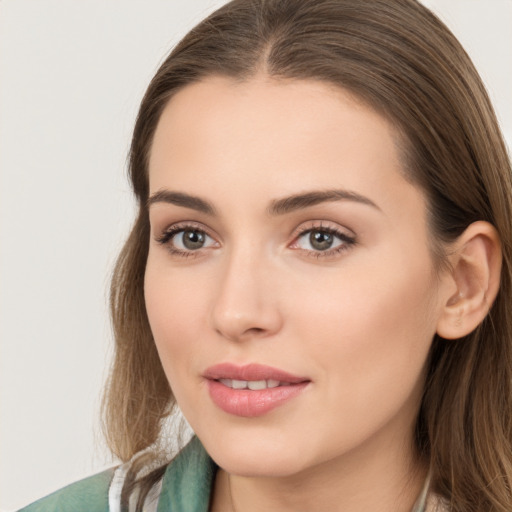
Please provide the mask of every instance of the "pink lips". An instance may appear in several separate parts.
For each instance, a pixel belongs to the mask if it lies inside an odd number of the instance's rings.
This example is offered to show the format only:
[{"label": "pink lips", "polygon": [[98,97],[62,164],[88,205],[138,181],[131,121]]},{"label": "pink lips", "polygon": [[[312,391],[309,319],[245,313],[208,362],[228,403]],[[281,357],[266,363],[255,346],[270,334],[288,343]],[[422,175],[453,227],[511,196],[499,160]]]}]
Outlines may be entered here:
[{"label": "pink lips", "polygon": [[[243,366],[238,366],[228,363],[224,363],[208,368],[203,375],[207,380],[210,397],[217,406],[227,413],[244,417],[253,417],[260,416],[283,404],[303,391],[310,381],[306,378],[296,376],[275,368],[258,364],[251,364]],[[235,389],[229,385],[233,380],[240,381],[266,381],[269,386],[263,389]]]}]

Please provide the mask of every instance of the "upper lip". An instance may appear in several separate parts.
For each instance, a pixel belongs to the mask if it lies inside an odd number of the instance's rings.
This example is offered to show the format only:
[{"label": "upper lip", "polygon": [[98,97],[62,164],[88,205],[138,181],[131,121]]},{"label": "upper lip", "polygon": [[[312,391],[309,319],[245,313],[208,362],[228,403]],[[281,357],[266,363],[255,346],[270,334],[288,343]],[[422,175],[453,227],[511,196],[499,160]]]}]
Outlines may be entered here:
[{"label": "upper lip", "polygon": [[229,379],[249,381],[272,380],[294,384],[308,381],[311,379],[294,375],[282,370],[270,366],[254,363],[241,366],[230,363],[222,363],[210,367],[203,373],[203,377],[212,380]]}]

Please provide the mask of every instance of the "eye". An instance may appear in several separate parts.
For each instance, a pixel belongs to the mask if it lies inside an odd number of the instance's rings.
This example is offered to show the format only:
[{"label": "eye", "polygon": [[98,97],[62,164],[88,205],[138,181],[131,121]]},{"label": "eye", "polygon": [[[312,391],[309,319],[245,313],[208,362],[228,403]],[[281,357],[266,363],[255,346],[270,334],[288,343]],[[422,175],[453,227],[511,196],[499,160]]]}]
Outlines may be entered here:
[{"label": "eye", "polygon": [[306,251],[311,255],[316,257],[329,256],[337,254],[352,247],[356,242],[354,237],[332,227],[319,226],[300,231],[291,247]]},{"label": "eye", "polygon": [[[299,245],[301,248],[308,249],[312,248],[314,250],[325,251],[339,245],[343,242],[337,238],[332,233],[325,231],[316,230],[312,230],[306,233],[299,238]],[[311,247],[307,247],[308,244]]]},{"label": "eye", "polygon": [[187,229],[176,232],[171,239],[175,247],[180,250],[195,250],[203,248],[211,238],[205,233],[195,229]]},{"label": "eye", "polygon": [[171,253],[180,256],[189,256],[193,253],[206,248],[216,246],[217,242],[203,230],[195,226],[190,225],[172,226],[168,229],[159,237],[155,240],[159,243],[167,246]]}]

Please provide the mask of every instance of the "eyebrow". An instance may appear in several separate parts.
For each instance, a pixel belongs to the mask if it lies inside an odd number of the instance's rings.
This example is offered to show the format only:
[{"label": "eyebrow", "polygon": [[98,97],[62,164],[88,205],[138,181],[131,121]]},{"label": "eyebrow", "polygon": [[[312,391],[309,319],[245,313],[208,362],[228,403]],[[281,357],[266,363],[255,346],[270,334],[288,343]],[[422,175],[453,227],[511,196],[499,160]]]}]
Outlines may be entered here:
[{"label": "eyebrow", "polygon": [[148,208],[152,205],[158,203],[167,203],[188,208],[193,209],[211,216],[217,216],[216,210],[211,203],[199,197],[190,195],[185,193],[166,190],[160,190],[150,196],[146,204]]},{"label": "eyebrow", "polygon": [[285,198],[274,200],[270,203],[268,210],[269,215],[283,215],[298,210],[307,208],[324,202],[345,201],[350,201],[366,205],[380,210],[380,208],[370,199],[355,192],[351,191],[335,189],[336,190],[313,191],[305,193],[293,195]]},{"label": "eyebrow", "polygon": [[[306,192],[279,199],[272,200],[266,212],[272,216],[282,215],[317,205],[325,202],[344,201],[349,201],[358,203],[369,206],[381,211],[377,204],[368,198],[353,191],[335,189],[333,190],[323,190]],[[157,203],[167,203],[196,210],[210,216],[217,216],[217,210],[210,202],[197,196],[190,195],[186,193],[167,190],[159,190],[150,196],[147,202],[147,207]]]}]

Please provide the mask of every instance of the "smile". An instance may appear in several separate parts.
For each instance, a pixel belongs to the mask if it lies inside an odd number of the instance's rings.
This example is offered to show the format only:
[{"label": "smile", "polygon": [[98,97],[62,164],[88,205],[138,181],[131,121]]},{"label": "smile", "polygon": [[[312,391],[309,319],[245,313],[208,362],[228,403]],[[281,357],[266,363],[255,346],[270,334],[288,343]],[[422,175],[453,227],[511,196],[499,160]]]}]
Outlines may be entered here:
[{"label": "smile", "polygon": [[228,387],[234,389],[241,389],[260,390],[270,388],[275,388],[281,385],[290,385],[290,383],[282,382],[277,381],[272,379],[266,380],[261,380],[251,381],[231,379],[219,379],[219,382]]},{"label": "smile", "polygon": [[240,366],[227,363],[210,367],[203,375],[206,379],[209,395],[214,404],[228,414],[244,417],[255,417],[263,415],[286,403],[298,395],[311,383],[310,379],[296,376],[278,369],[263,365],[255,364]]}]

